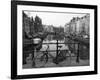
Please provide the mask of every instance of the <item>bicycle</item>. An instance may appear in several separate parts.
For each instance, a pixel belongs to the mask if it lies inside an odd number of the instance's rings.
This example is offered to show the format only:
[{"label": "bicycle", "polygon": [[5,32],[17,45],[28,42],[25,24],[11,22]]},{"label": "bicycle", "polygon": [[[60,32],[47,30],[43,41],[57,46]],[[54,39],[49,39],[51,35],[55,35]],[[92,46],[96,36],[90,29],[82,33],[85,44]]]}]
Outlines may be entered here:
[{"label": "bicycle", "polygon": [[66,55],[68,52],[68,50],[61,50],[62,46],[57,46],[59,47],[58,54],[53,60],[54,63],[57,64],[58,64],[66,59]]},{"label": "bicycle", "polygon": [[68,50],[61,50],[62,46],[57,46],[59,47],[58,54],[56,57],[54,57],[48,53],[48,50],[49,46],[46,51],[44,51],[42,56],[40,57],[40,61],[43,62],[45,63],[42,65],[45,65],[48,61],[50,55],[53,59],[52,58],[53,63],[58,64],[66,59],[66,55],[68,52]]},{"label": "bicycle", "polygon": [[[48,62],[49,58],[49,51],[48,53],[49,45],[45,51],[38,51],[37,50],[37,54],[39,52],[39,54],[35,57],[34,58],[35,63],[37,64],[38,62],[39,66],[36,67],[44,67],[47,62]],[[39,62],[40,62],[41,63],[39,63]],[[40,64],[41,64],[42,65],[40,65]]]}]

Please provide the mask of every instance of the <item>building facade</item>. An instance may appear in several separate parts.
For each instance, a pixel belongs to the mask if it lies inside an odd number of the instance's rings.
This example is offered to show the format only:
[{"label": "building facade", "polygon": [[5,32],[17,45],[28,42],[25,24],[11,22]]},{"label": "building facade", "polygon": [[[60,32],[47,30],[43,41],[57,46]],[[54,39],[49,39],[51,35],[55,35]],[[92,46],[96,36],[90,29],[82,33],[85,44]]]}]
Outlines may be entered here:
[{"label": "building facade", "polygon": [[89,28],[90,30],[90,18],[89,14],[86,14],[85,16],[78,18],[80,17],[74,17],[74,18],[70,20],[70,22],[65,24],[64,32],[68,34],[82,35],[89,35],[90,31]]},{"label": "building facade", "polygon": [[23,12],[23,36],[28,35],[26,36],[31,37],[31,35],[35,33],[34,30],[34,22],[33,17],[28,17],[28,15]]}]

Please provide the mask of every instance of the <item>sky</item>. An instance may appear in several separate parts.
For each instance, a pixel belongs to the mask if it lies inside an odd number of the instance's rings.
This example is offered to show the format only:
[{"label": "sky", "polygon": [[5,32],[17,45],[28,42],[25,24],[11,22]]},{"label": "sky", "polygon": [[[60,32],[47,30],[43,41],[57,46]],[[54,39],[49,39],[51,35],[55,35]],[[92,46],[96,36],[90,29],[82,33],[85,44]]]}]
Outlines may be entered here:
[{"label": "sky", "polygon": [[69,22],[70,22],[70,20],[74,17],[82,17],[86,15],[86,14],[72,13],[63,13],[55,12],[57,13],[53,12],[40,12],[28,11],[24,11],[29,17],[33,17],[33,19],[34,19],[36,15],[40,17],[42,20],[42,24],[47,25],[52,25],[56,27],[62,26],[63,28],[65,24]]}]

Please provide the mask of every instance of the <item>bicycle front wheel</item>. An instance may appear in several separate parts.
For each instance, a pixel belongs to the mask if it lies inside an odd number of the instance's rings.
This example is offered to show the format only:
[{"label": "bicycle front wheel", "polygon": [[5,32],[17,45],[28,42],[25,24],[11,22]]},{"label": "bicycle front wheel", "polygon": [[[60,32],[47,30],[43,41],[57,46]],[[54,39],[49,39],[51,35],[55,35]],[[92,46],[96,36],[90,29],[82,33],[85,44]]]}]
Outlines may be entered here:
[{"label": "bicycle front wheel", "polygon": [[41,68],[46,66],[45,65],[48,61],[48,55],[44,53],[42,53],[38,55],[35,59],[35,63],[37,68]]}]

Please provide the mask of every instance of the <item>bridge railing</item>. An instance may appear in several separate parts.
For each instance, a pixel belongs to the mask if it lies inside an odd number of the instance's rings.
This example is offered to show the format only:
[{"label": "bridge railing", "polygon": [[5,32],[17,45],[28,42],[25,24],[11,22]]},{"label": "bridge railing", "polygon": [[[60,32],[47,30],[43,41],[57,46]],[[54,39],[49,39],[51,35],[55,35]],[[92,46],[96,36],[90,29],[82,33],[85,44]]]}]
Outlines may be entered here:
[{"label": "bridge railing", "polygon": [[[52,45],[52,44],[55,45],[55,50],[52,49],[49,49],[47,50],[49,55],[51,55],[52,57],[48,57],[53,59],[56,58],[57,60],[58,58],[61,59],[61,58],[66,58],[68,57],[71,58],[71,57],[76,57],[76,62],[79,63],[79,43],[65,43],[65,42],[61,42],[60,44],[59,40],[56,40],[56,42],[55,43],[53,42],[54,43],[50,42],[50,43],[42,43],[42,46],[45,45],[47,46],[47,45]],[[36,51],[36,50],[34,50],[34,48],[32,50],[25,51],[24,54],[28,55],[29,53],[32,53],[33,54],[34,53],[34,59],[38,55],[38,52],[40,54],[46,51],[46,49],[44,50],[41,49]],[[62,53],[60,54],[59,51],[62,51]],[[62,46],[62,48],[59,49],[60,46]],[[74,47],[71,47],[69,48],[69,46],[74,46]],[[24,60],[23,61],[25,60],[26,57],[24,56]],[[71,54],[69,54],[69,51],[71,52]],[[60,58],[59,58],[59,55],[62,55],[62,56],[60,56]],[[63,45],[65,45],[63,48]],[[75,52],[75,53],[72,53],[72,52]],[[71,55],[71,54],[74,54],[74,55]],[[71,62],[71,59],[70,59],[70,62]],[[64,47],[67,46],[66,48]],[[64,52],[64,51],[66,51]],[[53,47],[53,46],[52,46]],[[63,57],[62,57],[63,56]],[[40,58],[40,57],[39,57]],[[24,63],[25,63],[25,62]]]}]

